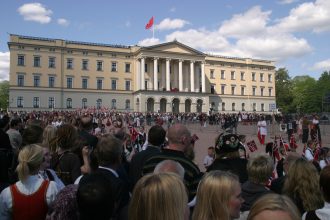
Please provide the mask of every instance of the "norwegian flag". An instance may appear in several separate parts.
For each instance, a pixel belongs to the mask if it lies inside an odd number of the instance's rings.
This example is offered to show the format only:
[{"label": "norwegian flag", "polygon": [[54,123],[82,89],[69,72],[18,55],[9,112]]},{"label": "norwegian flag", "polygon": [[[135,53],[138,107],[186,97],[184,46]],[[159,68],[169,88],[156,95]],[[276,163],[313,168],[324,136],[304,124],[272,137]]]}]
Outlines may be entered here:
[{"label": "norwegian flag", "polygon": [[250,152],[253,152],[257,150],[258,149],[256,144],[254,140],[253,140],[249,142],[247,142],[247,147],[249,148]]},{"label": "norwegian flag", "polygon": [[138,133],[134,127],[132,127],[129,129],[132,140],[132,142],[135,142],[137,138],[139,133]]},{"label": "norwegian flag", "polygon": [[277,136],[275,136],[273,146],[273,156],[278,162],[280,159],[279,150]]},{"label": "norwegian flag", "polygon": [[290,138],[290,148],[297,149],[298,145],[297,146],[296,141],[294,135],[292,134]]},{"label": "norwegian flag", "polygon": [[282,146],[285,150],[286,151],[290,150],[289,149],[289,144],[283,140],[282,136],[280,136],[280,146],[282,149]]}]

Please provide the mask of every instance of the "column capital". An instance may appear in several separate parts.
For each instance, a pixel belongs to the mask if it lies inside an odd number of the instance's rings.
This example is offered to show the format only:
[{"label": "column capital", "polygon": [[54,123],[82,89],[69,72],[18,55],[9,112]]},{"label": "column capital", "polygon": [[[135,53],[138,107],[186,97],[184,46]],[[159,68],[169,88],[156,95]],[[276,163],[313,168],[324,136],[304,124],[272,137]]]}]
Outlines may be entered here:
[{"label": "column capital", "polygon": [[166,58],[166,61],[171,61],[171,58]]},{"label": "column capital", "polygon": [[159,60],[159,57],[153,57],[153,60]]},{"label": "column capital", "polygon": [[195,63],[197,61],[194,60],[190,60],[190,63]]},{"label": "column capital", "polygon": [[184,59],[178,59],[179,62],[184,62]]},{"label": "column capital", "polygon": [[140,59],[146,59],[146,56],[141,56]]}]

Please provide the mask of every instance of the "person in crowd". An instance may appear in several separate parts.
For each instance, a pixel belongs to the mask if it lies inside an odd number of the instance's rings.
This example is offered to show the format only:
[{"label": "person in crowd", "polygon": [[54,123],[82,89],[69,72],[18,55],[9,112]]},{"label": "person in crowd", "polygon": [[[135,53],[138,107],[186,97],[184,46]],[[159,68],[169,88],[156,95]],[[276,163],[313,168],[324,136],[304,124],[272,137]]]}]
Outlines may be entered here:
[{"label": "person in crowd", "polygon": [[22,137],[19,131],[21,129],[22,123],[21,119],[17,117],[13,117],[10,121],[9,125],[9,129],[6,133],[8,134],[12,148],[15,150],[13,151],[17,151],[21,148],[22,142]]},{"label": "person in crowd", "polygon": [[155,167],[153,174],[154,172],[155,174],[162,173],[174,173],[178,175],[181,179],[183,182],[184,178],[185,171],[184,168],[178,162],[171,160],[165,160],[161,162]]},{"label": "person in crowd", "polygon": [[323,147],[320,149],[319,164],[321,169],[323,169],[325,167],[330,165],[330,148],[328,147]]},{"label": "person in crowd", "polygon": [[315,210],[321,208],[323,205],[323,201],[321,193],[319,186],[319,175],[317,170],[314,165],[303,158],[298,158],[290,167],[284,184],[283,193],[291,198],[297,206],[301,214],[307,211]]},{"label": "person in crowd", "polygon": [[315,161],[314,160],[314,152],[316,148],[316,145],[314,141],[312,140],[308,140],[307,143],[306,150],[305,148],[305,153],[304,155],[307,160],[311,162]]},{"label": "person in crowd", "polygon": [[258,137],[260,144],[265,145],[265,141],[267,134],[267,124],[263,115],[262,117],[261,115],[260,119],[257,124],[258,130]]},{"label": "person in crowd", "polygon": [[153,172],[156,165],[160,162],[164,160],[173,160],[178,162],[184,167],[185,171],[185,183],[188,189],[189,193],[189,199],[192,199],[196,195],[197,186],[199,182],[201,177],[201,173],[197,165],[196,165],[189,159],[185,156],[185,152],[187,152],[192,146],[192,137],[190,132],[184,125],[180,124],[175,124],[169,128],[167,132],[168,145],[167,148],[163,149],[161,153],[151,157],[150,159],[146,161],[143,167],[143,175]]},{"label": "person in crowd", "polygon": [[79,213],[80,220],[88,220],[92,219],[105,220],[109,220],[113,215],[115,204],[115,196],[116,192],[114,192],[112,187],[109,187],[109,181],[106,176],[101,173],[93,173],[87,175],[80,181],[76,197],[77,197],[77,202]]},{"label": "person in crowd", "polygon": [[306,144],[308,140],[309,132],[309,125],[310,123],[307,117],[308,116],[304,116],[302,120],[302,142],[304,145],[304,149],[306,146]]},{"label": "person in crowd", "polygon": [[247,219],[248,220],[299,220],[301,219],[299,211],[296,206],[292,201],[291,199],[286,196],[277,194],[270,193],[263,196],[256,201],[251,208]]},{"label": "person in crowd", "polygon": [[56,148],[56,154],[52,157],[51,166],[56,172],[65,185],[72,184],[81,174],[81,169],[80,171],[81,163],[79,157],[73,152],[78,136],[77,130],[73,126],[69,124],[64,124],[57,128],[55,144],[56,143],[57,150]]},{"label": "person in crowd", "polygon": [[203,164],[206,170],[212,163],[213,163],[215,154],[214,150],[215,151],[213,146],[209,146],[211,147],[208,147],[208,154],[204,157]]},{"label": "person in crowd", "polygon": [[239,135],[238,138],[240,142],[239,151],[238,149],[240,158],[247,159],[249,158],[249,155],[247,154],[246,145],[246,135]]},{"label": "person in crowd", "polygon": [[49,149],[47,146],[41,145],[43,149],[43,157],[44,155],[43,161],[40,168],[39,173],[40,177],[41,177],[46,180],[53,181],[56,183],[58,190],[59,191],[63,189],[64,188],[64,184],[53,169],[50,168],[51,157],[52,157]]},{"label": "person in crowd", "polygon": [[41,165],[44,157],[43,154],[43,149],[38,145],[32,144],[24,147],[19,153],[18,159],[19,163],[17,169],[19,181],[3,190],[0,195],[0,219],[23,219],[32,220],[45,219],[48,208],[55,199],[58,190],[55,182],[42,179],[38,174]]},{"label": "person in crowd", "polygon": [[188,220],[189,212],[187,204],[188,200],[187,196],[186,189],[182,181],[177,174],[170,173],[161,173],[157,174],[149,174],[142,177],[137,183],[134,189],[132,196],[131,202],[129,206],[129,220],[158,220],[163,219]]},{"label": "person in crowd", "polygon": [[[98,162],[98,168],[91,173],[99,173],[105,176],[107,180],[108,184],[112,190],[115,199],[115,203],[112,217],[117,218],[120,216],[124,216],[128,213],[125,213],[129,200],[129,194],[128,187],[125,181],[122,179],[120,177],[116,170],[117,170],[121,163],[122,159],[123,148],[122,145],[122,141],[116,138],[112,135],[108,135],[106,136],[102,136],[99,140],[94,152]],[[85,176],[80,179],[80,182],[84,180]]]},{"label": "person in crowd", "polygon": [[302,157],[297,153],[295,152],[288,152],[283,162],[283,168],[285,175],[283,175],[273,180],[272,180],[270,188],[273,192],[280,194],[282,193],[283,188],[285,180],[287,177],[289,171],[289,167],[298,159]]},{"label": "person in crowd", "polygon": [[79,127],[79,132],[78,130],[79,137],[85,140],[89,146],[93,147],[94,149],[97,144],[98,140],[96,136],[92,135],[93,131],[93,127],[92,118],[88,116],[82,116],[79,121],[80,122]]},{"label": "person in crowd", "polygon": [[10,139],[7,133],[3,130],[6,125],[7,121],[6,123],[3,119],[0,119],[0,169],[0,192],[5,188],[10,185],[10,179],[9,170],[11,169],[13,157],[14,157],[14,152],[10,142]]},{"label": "person in crowd", "polygon": [[47,125],[44,130],[43,133],[43,138],[42,145],[50,149],[51,153],[54,153],[56,150],[55,138],[56,136],[57,127],[56,127],[52,125]]},{"label": "person in crowd", "polygon": [[46,218],[46,220],[79,220],[79,214],[77,202],[77,198],[76,196],[78,188],[78,185],[74,184],[72,184],[65,186],[56,196],[56,197],[54,201],[49,208]]},{"label": "person in crowd", "polygon": [[37,125],[28,125],[24,130],[22,136],[22,147],[24,147],[26,145],[40,143],[42,143],[43,133],[43,129],[41,126]]},{"label": "person in crowd", "polygon": [[200,183],[198,187],[196,199],[196,203],[193,214],[192,218],[193,220],[208,219],[235,219],[240,217],[240,210],[243,200],[241,192],[241,188],[240,184],[236,175],[229,172],[219,171],[211,171],[204,176]]},{"label": "person in crowd", "polygon": [[259,155],[254,158],[250,159],[247,166],[248,177],[248,181],[245,182],[242,186],[242,196],[245,201],[242,203],[241,211],[248,211],[257,199],[266,194],[271,192],[266,186],[270,179],[272,175],[273,169],[274,171],[274,166],[272,158],[268,155]]},{"label": "person in crowd", "polygon": [[142,172],[144,163],[153,156],[159,154],[160,154],[160,148],[161,146],[165,141],[166,132],[163,127],[158,125],[154,125],[149,129],[148,136],[148,144],[146,150],[144,150],[135,154],[132,158],[130,165],[129,172],[129,177],[133,188],[136,183],[142,176]]},{"label": "person in crowd", "polygon": [[319,122],[319,118],[315,113],[313,116],[312,123],[314,127],[316,135],[314,136],[316,136],[315,138],[319,144],[320,142],[321,144],[322,139],[321,141],[321,134]]},{"label": "person in crowd", "polygon": [[239,149],[241,145],[237,135],[228,133],[222,133],[216,138],[215,145],[216,158],[213,162],[208,168],[207,171],[208,172],[215,170],[229,171],[237,175],[239,178],[240,183],[244,183],[248,179],[247,170],[247,159],[240,158],[239,153]]},{"label": "person in crowd", "polygon": [[319,183],[320,187],[324,200],[324,204],[322,208],[316,210],[312,210],[307,212],[303,214],[302,219],[302,220],[319,219],[330,219],[330,166],[326,166],[321,172],[320,175],[320,179]]}]

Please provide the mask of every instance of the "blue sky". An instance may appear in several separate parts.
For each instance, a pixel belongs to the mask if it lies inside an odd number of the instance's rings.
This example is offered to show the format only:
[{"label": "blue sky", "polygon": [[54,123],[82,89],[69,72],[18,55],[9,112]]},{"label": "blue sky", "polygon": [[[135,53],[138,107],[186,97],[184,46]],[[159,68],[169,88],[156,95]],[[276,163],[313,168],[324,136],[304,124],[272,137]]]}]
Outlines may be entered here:
[{"label": "blue sky", "polygon": [[[0,80],[8,79],[9,67],[9,55],[7,43],[9,39],[8,33],[40,37],[55,38],[88,42],[146,46],[171,41],[175,39],[189,46],[206,53],[228,56],[258,58],[276,61],[276,68],[286,67],[291,77],[299,75],[309,75],[317,79],[324,71],[330,71],[330,0],[317,0],[313,1],[293,0],[206,0],[202,1],[188,0],[176,1],[172,0],[152,1],[143,0],[137,1],[132,0],[110,1],[106,0],[80,1],[68,0],[22,1],[2,0],[0,11]],[[152,31],[144,28],[151,16],[154,16],[154,38],[152,38]]]}]

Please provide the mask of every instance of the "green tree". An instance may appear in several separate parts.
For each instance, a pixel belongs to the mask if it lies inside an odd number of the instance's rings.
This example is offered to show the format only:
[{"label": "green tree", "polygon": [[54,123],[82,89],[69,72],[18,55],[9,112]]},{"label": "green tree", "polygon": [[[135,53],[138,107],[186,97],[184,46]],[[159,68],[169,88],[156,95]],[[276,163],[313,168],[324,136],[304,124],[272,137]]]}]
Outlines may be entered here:
[{"label": "green tree", "polygon": [[317,81],[313,78],[309,76],[298,76],[293,79],[292,82],[293,88],[292,86],[293,99],[292,106],[295,106],[294,107],[298,113],[305,113],[320,112],[321,110],[321,99],[317,98],[318,96],[319,98],[320,91],[318,91],[317,85]]},{"label": "green tree", "polygon": [[327,71],[323,72],[318,81],[317,84],[318,91],[320,92],[319,97],[319,98],[321,101],[321,111],[330,111],[330,104],[328,99],[327,101],[327,97],[329,100],[330,94],[330,71]]},{"label": "green tree", "polygon": [[279,68],[275,73],[275,79],[276,95],[276,99],[277,107],[281,109],[283,113],[288,113],[295,112],[295,108],[293,104],[292,83],[292,82],[287,70],[284,68]]},{"label": "green tree", "polygon": [[7,81],[3,81],[1,82],[0,83],[0,108],[2,109],[6,109],[8,107],[9,93],[9,82]]}]

